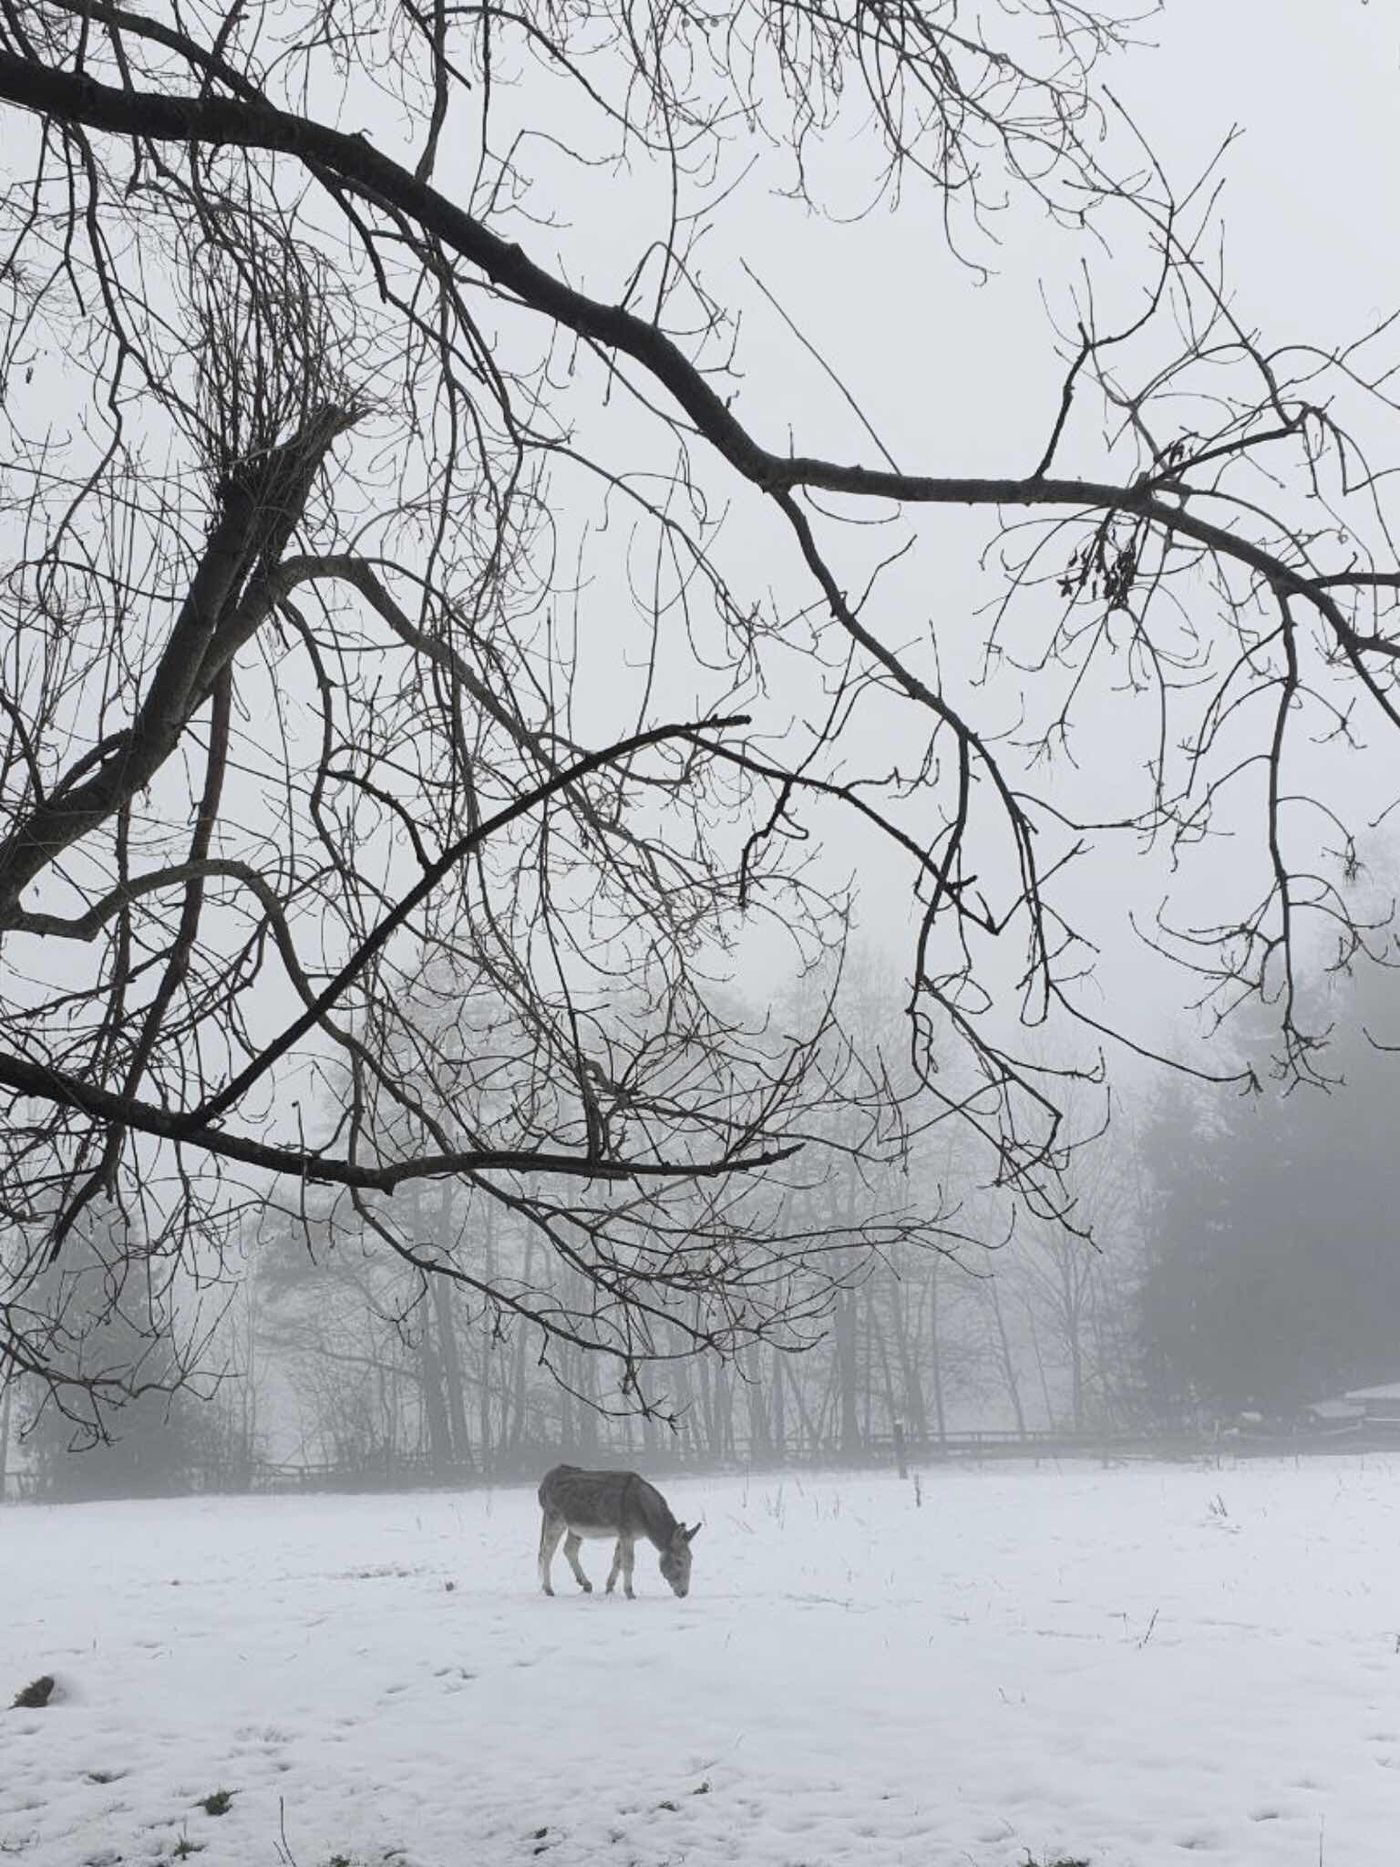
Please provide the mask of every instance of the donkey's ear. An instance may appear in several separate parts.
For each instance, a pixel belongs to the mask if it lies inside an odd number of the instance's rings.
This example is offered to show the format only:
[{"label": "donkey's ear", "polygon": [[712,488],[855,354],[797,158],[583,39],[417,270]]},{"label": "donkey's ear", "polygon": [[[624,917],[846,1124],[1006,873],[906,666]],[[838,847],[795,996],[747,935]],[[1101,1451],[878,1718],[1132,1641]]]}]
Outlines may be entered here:
[{"label": "donkey's ear", "polygon": [[687,1543],[692,1542],[699,1532],[702,1525],[698,1522],[684,1531],[685,1536]]}]

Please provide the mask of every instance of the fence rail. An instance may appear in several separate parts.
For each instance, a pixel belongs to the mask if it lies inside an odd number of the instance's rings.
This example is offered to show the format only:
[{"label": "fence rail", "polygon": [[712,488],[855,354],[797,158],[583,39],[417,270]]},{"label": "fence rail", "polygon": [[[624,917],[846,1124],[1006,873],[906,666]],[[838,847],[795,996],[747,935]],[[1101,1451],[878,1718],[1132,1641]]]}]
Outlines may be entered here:
[{"label": "fence rail", "polygon": [[[1233,1428],[1222,1431],[1072,1433],[1050,1430],[976,1429],[918,1441],[899,1433],[877,1435],[853,1449],[830,1444],[777,1457],[771,1449],[736,1441],[720,1454],[705,1455],[692,1446],[659,1446],[648,1451],[524,1444],[483,1463],[445,1466],[422,1455],[351,1464],[332,1461],[258,1461],[245,1468],[211,1473],[170,1473],[143,1488],[150,1494],[198,1491],[244,1493],[350,1492],[472,1487],[530,1481],[561,1459],[582,1463],[637,1463],[660,1475],[708,1471],[892,1470],[925,1469],[946,1463],[1092,1461],[1106,1465],[1143,1461],[1185,1461],[1400,1450],[1400,1421],[1365,1421],[1304,1431]],[[103,1496],[101,1489],[53,1485],[44,1471],[11,1468],[3,1477],[4,1501],[42,1501],[45,1497]]]}]

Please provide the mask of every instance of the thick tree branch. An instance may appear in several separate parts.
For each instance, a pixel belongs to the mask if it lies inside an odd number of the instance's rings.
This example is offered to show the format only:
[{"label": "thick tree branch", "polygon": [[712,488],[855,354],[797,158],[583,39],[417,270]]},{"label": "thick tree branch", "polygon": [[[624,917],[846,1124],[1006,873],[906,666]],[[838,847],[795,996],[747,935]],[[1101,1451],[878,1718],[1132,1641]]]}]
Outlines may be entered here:
[{"label": "thick tree branch", "polygon": [[238,600],[244,584],[264,559],[270,574],[302,513],[314,479],[332,442],[355,418],[342,409],[315,410],[297,434],[264,458],[246,463],[220,490],[220,507],[186,596],[130,728],[113,739],[92,775],[58,788],[17,823],[0,848],[0,931],[15,924],[20,893],[57,857],[144,788],[176,749],[194,714],[251,629],[270,612],[271,603],[254,595],[251,618]]},{"label": "thick tree branch", "polygon": [[703,436],[757,489],[781,495],[802,488],[919,504],[983,507],[1063,507],[1133,513],[1253,569],[1274,589],[1312,601],[1341,641],[1357,645],[1349,626],[1314,576],[1217,524],[1198,518],[1184,507],[1187,486],[1173,486],[1174,498],[1164,498],[1144,481],[1123,485],[1086,479],[914,475],[770,452],[755,440],[675,343],[653,324],[618,306],[605,305],[563,283],[430,185],[359,137],[246,98],[172,96],[118,88],[0,51],[0,98],[59,120],[139,138],[286,152],[327,171],[371,201],[390,206],[479,268],[494,283],[563,327],[637,362],[666,388]]},{"label": "thick tree branch", "polygon": [[703,1180],[756,1171],[792,1157],[799,1151],[798,1144],[698,1161],[599,1160],[583,1155],[545,1149],[479,1149],[424,1156],[374,1167],[317,1151],[272,1145],[210,1127],[191,1127],[189,1116],[85,1084],[66,1073],[21,1057],[0,1054],[0,1084],[22,1096],[185,1146],[201,1152],[307,1182],[387,1193],[412,1182],[495,1172],[563,1177],[600,1182]]}]

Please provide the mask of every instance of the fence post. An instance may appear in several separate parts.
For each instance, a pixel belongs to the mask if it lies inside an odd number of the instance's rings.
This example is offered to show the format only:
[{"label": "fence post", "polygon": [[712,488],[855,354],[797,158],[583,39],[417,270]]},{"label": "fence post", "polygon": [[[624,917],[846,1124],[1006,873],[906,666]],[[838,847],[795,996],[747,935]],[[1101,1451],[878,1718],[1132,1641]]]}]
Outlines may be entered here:
[{"label": "fence post", "polygon": [[893,1424],[893,1437],[898,1473],[901,1480],[907,1479],[908,1474],[907,1467],[904,1429],[902,1423],[897,1420]]}]

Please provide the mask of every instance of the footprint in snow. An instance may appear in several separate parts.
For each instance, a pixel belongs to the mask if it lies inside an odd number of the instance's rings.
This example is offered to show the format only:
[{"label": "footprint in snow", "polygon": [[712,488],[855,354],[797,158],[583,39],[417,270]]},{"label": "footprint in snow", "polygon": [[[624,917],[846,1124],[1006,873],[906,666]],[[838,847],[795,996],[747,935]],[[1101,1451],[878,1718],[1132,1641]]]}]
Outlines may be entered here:
[{"label": "footprint in snow", "polygon": [[245,1727],[236,1733],[232,1749],[237,1755],[253,1750],[267,1750],[275,1748],[288,1741],[288,1734],[274,1727]]}]

